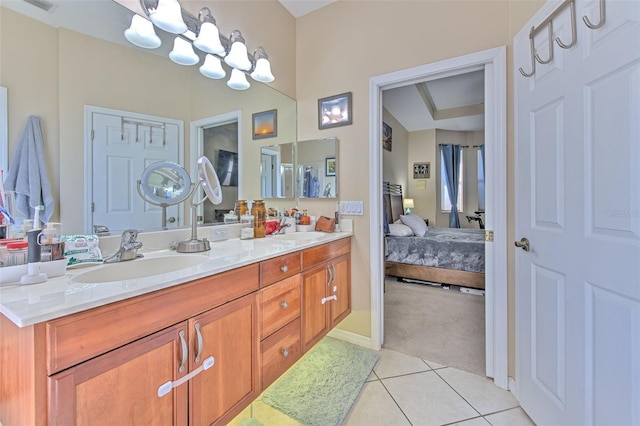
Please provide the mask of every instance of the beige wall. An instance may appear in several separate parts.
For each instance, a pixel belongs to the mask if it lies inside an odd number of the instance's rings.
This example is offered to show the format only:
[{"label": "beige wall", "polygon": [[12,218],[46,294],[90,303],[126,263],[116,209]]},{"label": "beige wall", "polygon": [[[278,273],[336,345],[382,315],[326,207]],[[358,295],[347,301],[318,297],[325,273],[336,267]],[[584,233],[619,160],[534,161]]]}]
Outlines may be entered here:
[{"label": "beige wall", "polygon": [[[413,212],[420,215],[423,219],[429,219],[429,226],[436,226],[435,222],[437,211],[437,197],[439,193],[436,181],[436,173],[438,170],[436,135],[435,129],[413,132],[409,133],[409,154],[406,161],[406,166],[408,183],[407,187],[407,197],[414,199],[415,208]],[[413,179],[413,164],[417,162],[421,163],[426,162],[430,162],[430,177],[427,179],[423,179],[426,183],[426,189],[418,189],[417,184],[418,180]]]},{"label": "beige wall", "polygon": [[[509,182],[513,181],[512,79],[511,46],[513,36],[542,5],[541,1],[339,1],[297,20],[296,49],[299,138],[310,138],[326,134],[334,134],[341,139],[340,156],[361,163],[368,157],[369,131],[369,81],[371,77],[499,46],[507,45],[509,79],[508,84],[509,109],[508,126],[508,170]],[[355,235],[352,246],[353,313],[339,327],[349,331],[370,337],[370,277],[369,270],[370,242],[369,223],[371,212],[376,208],[369,203],[369,167],[367,161],[365,166],[356,168],[341,166],[341,198],[347,200],[364,200],[365,212],[364,217],[354,217]],[[316,99],[348,91],[353,92],[353,125],[322,131],[317,130],[316,115]],[[509,249],[509,374],[514,375],[514,363],[513,298],[514,256]],[[513,187],[508,185],[508,240],[513,240]]]},{"label": "beige wall", "polygon": [[387,181],[391,183],[402,185],[403,190],[407,191],[407,175],[406,171],[409,145],[409,132],[385,109],[383,109],[383,121],[391,127],[392,131],[392,150],[388,151],[384,149],[382,150],[383,162],[383,181]]}]

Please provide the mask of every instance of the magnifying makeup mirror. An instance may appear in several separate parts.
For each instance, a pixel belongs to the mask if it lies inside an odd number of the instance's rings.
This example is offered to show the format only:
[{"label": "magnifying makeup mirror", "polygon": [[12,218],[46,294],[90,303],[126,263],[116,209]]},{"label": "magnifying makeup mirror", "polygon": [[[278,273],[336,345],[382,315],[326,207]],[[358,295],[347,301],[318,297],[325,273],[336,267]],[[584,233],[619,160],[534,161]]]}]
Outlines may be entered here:
[{"label": "magnifying makeup mirror", "polygon": [[174,223],[176,219],[173,217],[167,219],[167,207],[183,202],[187,199],[193,190],[190,176],[182,166],[173,162],[167,161],[161,161],[149,165],[143,172],[137,186],[138,193],[148,203],[162,207],[162,229],[167,229],[167,222]]},{"label": "magnifying makeup mirror", "polygon": [[[215,205],[222,203],[222,189],[216,172],[208,157],[202,156],[197,160],[198,176],[198,182],[192,196],[191,200],[192,218],[191,217],[192,229],[191,238],[178,243],[177,251],[183,253],[190,253],[206,251],[210,250],[210,244],[208,239],[204,238],[200,241],[197,237],[197,207],[208,199]],[[205,195],[202,199],[196,202],[195,198],[200,186],[204,189]]]}]

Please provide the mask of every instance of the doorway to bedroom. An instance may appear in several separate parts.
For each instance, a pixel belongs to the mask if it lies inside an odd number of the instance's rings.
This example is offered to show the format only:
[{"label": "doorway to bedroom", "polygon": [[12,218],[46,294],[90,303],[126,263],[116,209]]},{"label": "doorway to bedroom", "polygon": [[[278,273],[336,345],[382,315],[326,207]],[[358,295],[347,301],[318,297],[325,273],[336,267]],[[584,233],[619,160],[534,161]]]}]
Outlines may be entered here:
[{"label": "doorway to bedroom", "polygon": [[[409,348],[405,352],[418,350],[410,344],[416,334],[416,347],[427,339],[435,347],[473,358],[474,372],[491,377],[498,386],[507,388],[507,368],[506,241],[506,50],[502,47],[372,78],[370,83],[371,115],[371,152],[373,164],[378,163],[380,168],[371,170],[371,203],[380,206],[380,217],[372,217],[371,232],[377,235],[384,225],[382,185],[384,180],[402,184],[404,200],[413,200],[404,206],[435,229],[447,228],[448,222],[442,198],[440,145],[465,145],[460,155],[465,157],[467,178],[474,176],[475,185],[462,178],[462,200],[459,217],[462,226],[473,228],[484,237],[485,231],[493,231],[494,243],[486,243],[487,259],[485,267],[486,296],[476,295],[475,291],[461,292],[455,280],[448,283],[449,289],[419,283],[398,283],[394,278],[385,282],[384,255],[386,248],[382,235],[372,246],[372,338],[374,346],[389,347],[395,338]],[[415,130],[410,124],[402,124],[393,105],[393,96],[410,90],[418,91],[414,98],[430,117],[449,119],[456,115],[481,115],[467,112],[484,108],[484,129],[464,129],[459,127],[422,129]],[[482,81],[481,98],[465,106],[432,107],[441,87],[420,88],[425,82],[444,83],[448,77],[463,76]],[[472,196],[464,196],[464,190],[478,184],[478,163],[469,159],[478,157],[479,146],[485,144],[486,184],[486,218],[478,203],[478,191]],[[395,102],[416,110],[417,106],[405,96],[399,96]],[[408,324],[393,326],[394,315],[403,319],[416,315]],[[418,356],[438,363],[435,355],[409,353]],[[472,218],[480,215],[487,229],[481,230],[478,220]],[[388,156],[397,149],[400,160]],[[380,143],[385,133],[390,134],[390,140]],[[423,300],[435,301],[430,308],[423,308],[427,303]],[[459,304],[463,301],[459,315],[453,305]],[[459,337],[458,343],[453,342],[453,337]],[[426,315],[436,311],[436,316]],[[461,78],[454,84],[461,85]],[[446,282],[437,279],[428,281]],[[454,361],[447,361],[453,367]]]},{"label": "doorway to bedroom", "polygon": [[[463,73],[389,89],[382,91],[383,117],[383,200],[391,199],[392,208],[385,208],[385,218],[391,223],[385,224],[386,268],[384,301],[385,315],[385,348],[484,376],[485,371],[484,234],[484,180],[483,176],[484,120],[484,68]],[[447,186],[447,171],[443,151],[448,145],[459,150],[458,167],[455,174],[457,203],[451,203]],[[456,222],[450,223],[451,204],[457,204]],[[398,218],[397,207],[404,209]]]}]

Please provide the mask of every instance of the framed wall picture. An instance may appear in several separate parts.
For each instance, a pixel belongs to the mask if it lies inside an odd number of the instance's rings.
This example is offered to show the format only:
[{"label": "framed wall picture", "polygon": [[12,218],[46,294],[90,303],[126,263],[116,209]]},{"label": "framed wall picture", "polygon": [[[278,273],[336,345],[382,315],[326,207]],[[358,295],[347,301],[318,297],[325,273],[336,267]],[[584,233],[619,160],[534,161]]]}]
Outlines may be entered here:
[{"label": "framed wall picture", "polygon": [[414,173],[413,178],[416,179],[429,179],[430,177],[430,162],[425,162],[423,163],[414,163],[413,169]]},{"label": "framed wall picture", "polygon": [[353,124],[352,123],[352,93],[350,92],[324,98],[318,99],[318,125],[319,129],[324,129]]},{"label": "framed wall picture", "polygon": [[253,140],[275,137],[277,136],[277,109],[269,110],[252,114],[252,120]]},{"label": "framed wall picture", "polygon": [[382,140],[383,148],[388,151],[392,151],[392,129],[387,123],[383,122],[382,125],[383,129],[382,130]]},{"label": "framed wall picture", "polygon": [[328,176],[335,176],[336,174],[336,158],[334,157],[330,157],[325,159],[325,175]]}]

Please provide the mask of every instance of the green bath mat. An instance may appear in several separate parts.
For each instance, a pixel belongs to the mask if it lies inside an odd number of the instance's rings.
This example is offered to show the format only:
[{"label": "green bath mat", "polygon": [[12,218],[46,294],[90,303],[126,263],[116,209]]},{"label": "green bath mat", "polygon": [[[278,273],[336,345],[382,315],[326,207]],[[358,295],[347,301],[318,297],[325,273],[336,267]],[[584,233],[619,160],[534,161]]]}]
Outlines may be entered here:
[{"label": "green bath mat", "polygon": [[340,425],[348,413],[359,393],[362,386],[370,374],[379,357],[379,353],[326,336],[286,373],[265,391],[262,401],[287,415],[308,426],[319,426]]}]

